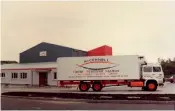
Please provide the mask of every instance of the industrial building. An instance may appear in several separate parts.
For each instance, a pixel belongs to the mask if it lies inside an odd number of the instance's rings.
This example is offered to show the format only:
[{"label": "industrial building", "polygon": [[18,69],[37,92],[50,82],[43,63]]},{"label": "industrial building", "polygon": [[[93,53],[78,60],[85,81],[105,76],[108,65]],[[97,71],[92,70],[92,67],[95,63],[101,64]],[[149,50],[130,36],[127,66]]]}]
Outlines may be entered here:
[{"label": "industrial building", "polygon": [[56,73],[56,62],[57,58],[62,57],[69,57],[88,56],[97,56],[112,55],[112,47],[106,46],[106,45],[93,49],[89,51],[85,51],[68,47],[53,44],[44,42],[41,43],[20,53],[19,62],[18,64],[5,64],[1,65],[1,82],[2,84],[13,85],[18,85],[47,86],[57,86],[58,81],[56,80],[58,79]]},{"label": "industrial building", "polygon": [[56,61],[58,57],[68,57],[83,56],[87,56],[87,52],[85,51],[84,51],[77,49],[67,47],[53,44],[48,43],[44,42],[41,43],[27,50],[20,53],[20,63],[30,63],[47,62],[54,62]]}]

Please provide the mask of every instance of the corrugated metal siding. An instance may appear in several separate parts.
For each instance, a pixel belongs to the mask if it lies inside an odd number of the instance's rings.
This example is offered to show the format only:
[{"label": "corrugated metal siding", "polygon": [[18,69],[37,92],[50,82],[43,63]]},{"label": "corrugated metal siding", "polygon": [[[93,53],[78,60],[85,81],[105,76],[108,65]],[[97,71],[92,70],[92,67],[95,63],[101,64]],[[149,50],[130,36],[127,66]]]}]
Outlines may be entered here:
[{"label": "corrugated metal siding", "polygon": [[99,56],[112,55],[112,47],[104,45],[104,46],[99,47],[92,50],[88,51],[88,56]]},{"label": "corrugated metal siding", "polygon": [[[79,50],[77,51],[80,53],[74,52],[74,49],[66,47],[60,46],[54,44],[44,43],[45,42],[41,43],[30,49],[28,49],[28,50],[21,53],[20,54],[20,63],[30,63],[47,62],[54,62],[56,61],[58,57],[64,57],[79,56],[83,56],[87,55],[87,52]],[[47,56],[39,56],[40,51],[45,51],[47,52]]]},{"label": "corrugated metal siding", "polygon": [[79,57],[83,56],[87,56],[89,54],[87,52],[79,50],[73,49],[72,50],[72,57],[74,57],[81,56]]},{"label": "corrugated metal siding", "polygon": [[105,55],[112,55],[112,47],[108,46],[105,46]]}]

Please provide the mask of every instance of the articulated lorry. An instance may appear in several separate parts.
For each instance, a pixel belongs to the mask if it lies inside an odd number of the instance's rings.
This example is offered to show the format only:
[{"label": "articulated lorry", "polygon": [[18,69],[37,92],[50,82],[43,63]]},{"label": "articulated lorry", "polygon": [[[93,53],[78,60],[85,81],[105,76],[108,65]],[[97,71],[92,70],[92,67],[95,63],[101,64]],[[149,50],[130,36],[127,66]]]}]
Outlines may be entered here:
[{"label": "articulated lorry", "polygon": [[158,87],[159,86],[163,85],[164,74],[162,70],[162,68],[160,64],[148,64],[143,56],[133,55],[120,55],[116,56],[96,56],[74,57],[62,57],[57,59],[57,77],[59,82],[59,86],[77,85],[78,86],[80,91],[87,91],[91,88],[95,91],[101,91],[103,87],[112,86],[117,86],[126,85],[129,87],[139,87],[143,90],[148,91],[156,91]]}]

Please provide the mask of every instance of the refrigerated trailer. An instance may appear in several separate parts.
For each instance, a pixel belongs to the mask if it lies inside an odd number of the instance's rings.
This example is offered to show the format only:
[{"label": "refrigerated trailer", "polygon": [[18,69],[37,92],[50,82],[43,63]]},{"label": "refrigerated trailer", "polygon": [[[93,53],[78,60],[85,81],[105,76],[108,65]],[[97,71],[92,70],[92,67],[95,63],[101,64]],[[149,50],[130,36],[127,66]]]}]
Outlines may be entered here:
[{"label": "refrigerated trailer", "polygon": [[57,77],[60,82],[59,83],[60,86],[77,85],[80,91],[87,91],[91,88],[95,91],[101,91],[103,87],[112,86],[117,86],[126,85],[129,87],[141,87],[143,91],[144,90],[149,91],[156,91],[158,86],[163,85],[163,81],[164,75],[162,68],[160,64],[148,64],[143,56],[133,55],[120,55],[116,56],[97,56],[75,57],[62,57],[57,59]]}]

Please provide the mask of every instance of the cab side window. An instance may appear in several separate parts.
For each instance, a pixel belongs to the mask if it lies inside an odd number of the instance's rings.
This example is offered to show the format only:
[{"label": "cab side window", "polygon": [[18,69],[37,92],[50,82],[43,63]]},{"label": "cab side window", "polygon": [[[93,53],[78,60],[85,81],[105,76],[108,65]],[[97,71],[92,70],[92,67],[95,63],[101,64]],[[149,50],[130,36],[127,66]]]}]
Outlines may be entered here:
[{"label": "cab side window", "polygon": [[143,70],[145,72],[152,72],[152,67],[144,67]]}]

